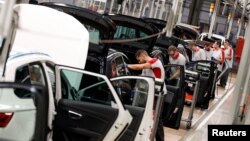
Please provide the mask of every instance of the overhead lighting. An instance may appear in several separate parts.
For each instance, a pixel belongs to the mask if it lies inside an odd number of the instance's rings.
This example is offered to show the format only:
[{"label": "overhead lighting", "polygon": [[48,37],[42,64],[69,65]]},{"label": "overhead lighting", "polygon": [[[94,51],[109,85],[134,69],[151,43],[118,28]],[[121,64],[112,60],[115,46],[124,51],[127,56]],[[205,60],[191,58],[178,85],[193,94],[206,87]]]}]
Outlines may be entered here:
[{"label": "overhead lighting", "polygon": [[210,5],[210,13],[212,13],[214,11],[215,5],[216,4],[212,3]]},{"label": "overhead lighting", "polygon": [[238,17],[237,24],[239,25],[241,21],[240,17],[239,19]]},{"label": "overhead lighting", "polygon": [[214,2],[213,4],[212,2],[210,5],[209,11],[210,11],[209,15],[211,16],[214,10],[215,6]]},{"label": "overhead lighting", "polygon": [[230,12],[228,15],[228,22],[230,20],[232,15],[231,14]]}]

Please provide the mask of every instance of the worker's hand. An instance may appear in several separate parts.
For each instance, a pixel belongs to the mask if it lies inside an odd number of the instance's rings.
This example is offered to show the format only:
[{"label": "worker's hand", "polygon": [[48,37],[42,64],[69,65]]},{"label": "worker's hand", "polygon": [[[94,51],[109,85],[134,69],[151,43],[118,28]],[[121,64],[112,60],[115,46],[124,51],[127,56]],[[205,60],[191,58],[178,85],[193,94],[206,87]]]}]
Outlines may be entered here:
[{"label": "worker's hand", "polygon": [[128,64],[124,63],[123,63],[118,70],[119,73],[124,73],[127,69],[128,71]]},{"label": "worker's hand", "polygon": [[128,65],[129,64],[123,63],[123,67],[121,67],[125,70],[128,69]]}]

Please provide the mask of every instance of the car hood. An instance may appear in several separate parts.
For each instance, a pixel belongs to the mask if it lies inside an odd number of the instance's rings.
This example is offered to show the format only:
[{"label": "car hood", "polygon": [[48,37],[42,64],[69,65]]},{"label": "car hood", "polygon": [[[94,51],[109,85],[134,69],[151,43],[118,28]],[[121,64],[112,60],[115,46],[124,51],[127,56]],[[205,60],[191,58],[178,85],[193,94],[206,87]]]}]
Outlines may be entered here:
[{"label": "car hood", "polygon": [[78,21],[73,17],[69,15],[54,9],[43,6],[26,4],[20,4],[15,7],[15,11],[17,12],[19,17],[18,22],[18,26],[12,49],[16,51],[35,51],[47,54],[52,57],[55,63],[72,67],[84,69],[87,57],[89,38],[88,32],[84,26]]}]

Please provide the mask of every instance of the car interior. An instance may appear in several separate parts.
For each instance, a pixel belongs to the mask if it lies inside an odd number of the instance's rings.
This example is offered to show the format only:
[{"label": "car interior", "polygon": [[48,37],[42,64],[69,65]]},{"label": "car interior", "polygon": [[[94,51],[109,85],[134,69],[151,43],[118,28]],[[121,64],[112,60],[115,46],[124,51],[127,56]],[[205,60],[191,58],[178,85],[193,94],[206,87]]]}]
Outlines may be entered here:
[{"label": "car interior", "polygon": [[129,111],[130,113],[133,117],[132,123],[130,124],[128,128],[118,141],[133,141],[135,138],[137,134],[139,128],[141,124],[142,118],[143,120],[144,112],[146,107],[148,94],[148,84],[146,81],[142,80],[131,79],[128,79],[124,80],[111,80],[112,83],[117,92],[120,97],[122,102]]},{"label": "car interior", "polygon": [[[106,83],[103,79],[99,77],[68,70],[61,70],[60,73],[61,77],[62,89],[62,99],[60,99],[56,108],[57,110],[57,114],[55,118],[54,127],[54,140],[59,140],[64,141],[73,140],[77,141],[84,140],[88,141],[97,140],[102,140],[105,136],[117,118],[118,114],[118,109],[116,108],[114,99],[112,98],[112,94],[109,90]],[[107,91],[103,91],[104,87]],[[65,124],[60,124],[63,122]]]},{"label": "car interior", "polygon": [[[29,64],[22,66],[18,68],[17,69],[15,75],[15,82],[23,84],[32,84],[41,85],[45,86],[44,76],[40,65],[38,64]],[[33,95],[30,95],[30,93],[27,93],[24,89],[15,89],[15,94],[19,96],[20,97],[25,98],[29,98]]]}]

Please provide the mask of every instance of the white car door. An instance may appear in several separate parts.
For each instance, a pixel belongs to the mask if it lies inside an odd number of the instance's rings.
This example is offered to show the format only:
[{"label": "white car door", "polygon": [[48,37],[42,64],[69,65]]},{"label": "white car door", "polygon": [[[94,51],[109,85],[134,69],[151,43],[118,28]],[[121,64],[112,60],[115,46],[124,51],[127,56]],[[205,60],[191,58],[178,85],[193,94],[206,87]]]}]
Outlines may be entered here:
[{"label": "white car door", "polygon": [[[45,141],[46,139],[47,132],[48,100],[48,92],[45,87],[36,85],[36,86],[28,84],[23,84],[11,82],[0,82],[0,95],[2,99],[10,97],[12,98],[11,100],[16,102],[16,106],[10,106],[5,103],[0,98],[0,131],[0,140],[28,140]],[[22,127],[22,123],[18,123],[16,119],[18,118],[22,120],[20,121],[29,124],[34,121],[29,118],[30,117],[24,116],[26,108],[29,103],[33,103],[34,107],[31,107],[34,112],[30,112],[31,116],[35,115],[34,123],[34,127],[31,127],[33,130],[29,132],[24,126],[24,131],[19,132]],[[24,138],[28,135],[31,138]],[[24,137],[20,137],[20,132]],[[22,115],[18,113],[24,113]],[[17,135],[20,138],[16,138]]]},{"label": "white car door", "polygon": [[56,95],[57,103],[56,110],[57,114],[55,118],[53,131],[54,133],[54,140],[67,141],[68,139],[73,140],[88,140],[86,141],[95,140],[112,141],[118,139],[128,127],[132,120],[130,113],[124,108],[122,103],[121,103],[120,99],[111,83],[106,76],[82,70],[66,67],[60,66],[56,66]]},{"label": "white car door", "polygon": [[[48,125],[41,126],[37,126],[37,122],[42,120],[47,122],[48,108],[44,109],[46,112],[38,110],[40,106],[37,106],[37,102],[39,102],[41,96],[42,104],[48,107],[48,104],[45,104],[48,102],[47,98],[50,95],[52,95],[47,88],[44,70],[41,63],[38,61],[32,61],[30,57],[26,56],[20,56],[13,59],[10,58],[6,66],[6,72],[2,83],[7,82],[14,82],[24,86],[24,83],[26,87],[15,88],[6,90],[0,91],[0,113],[11,113],[13,116],[10,117],[8,121],[8,125],[3,126],[2,129],[0,126],[0,140],[32,140],[36,129],[41,127],[40,131],[47,134],[48,129]],[[43,95],[39,96],[34,95],[31,90],[33,85],[36,85],[46,87],[46,96],[44,100]],[[14,88],[20,85],[13,85]],[[4,114],[5,117],[11,114]],[[40,118],[37,118],[37,113]],[[11,135],[15,134],[15,136]],[[41,123],[45,124],[44,122]],[[44,128],[42,127],[47,126]]]},{"label": "white car door", "polygon": [[149,77],[133,76],[122,76],[120,77],[112,78],[111,81],[120,97],[122,101],[122,102],[129,111],[133,117],[132,123],[130,125],[127,130],[121,138],[120,141],[138,141],[140,140],[145,141],[150,140],[152,133],[154,125],[153,113],[154,107],[155,82],[154,78]]}]

